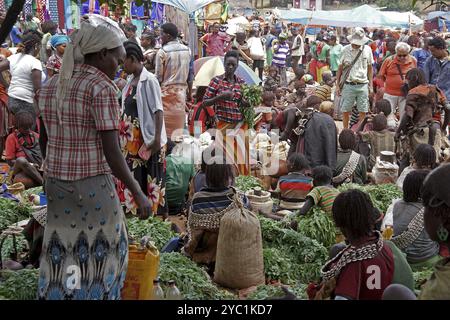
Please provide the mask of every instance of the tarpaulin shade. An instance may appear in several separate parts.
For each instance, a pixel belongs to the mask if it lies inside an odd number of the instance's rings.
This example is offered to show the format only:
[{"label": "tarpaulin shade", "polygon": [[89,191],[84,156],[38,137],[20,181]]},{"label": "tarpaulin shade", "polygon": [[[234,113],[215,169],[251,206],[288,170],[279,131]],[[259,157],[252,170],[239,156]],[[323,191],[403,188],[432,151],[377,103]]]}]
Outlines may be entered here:
[{"label": "tarpaulin shade", "polygon": [[409,16],[411,15],[411,20],[417,23],[424,23],[419,18],[410,13],[397,13],[394,15],[390,12],[385,13],[374,8],[368,5],[364,5],[350,10],[337,10],[325,11],[321,10],[313,11],[299,9],[283,10],[279,10],[280,15],[283,20],[304,24],[323,25],[327,25],[339,27],[400,27],[407,28],[409,25]]},{"label": "tarpaulin shade", "polygon": [[202,8],[207,5],[216,1],[217,0],[152,0],[152,2],[159,3],[175,7],[187,13],[188,14],[190,14]]}]

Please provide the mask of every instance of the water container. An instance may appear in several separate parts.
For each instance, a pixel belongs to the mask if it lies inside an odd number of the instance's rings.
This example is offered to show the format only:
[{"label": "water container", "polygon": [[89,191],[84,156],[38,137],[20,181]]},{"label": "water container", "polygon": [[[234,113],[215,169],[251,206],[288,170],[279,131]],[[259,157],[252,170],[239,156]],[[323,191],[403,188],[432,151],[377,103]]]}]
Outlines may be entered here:
[{"label": "water container", "polygon": [[125,282],[122,291],[122,300],[151,300],[153,295],[153,282],[157,277],[159,268],[160,256],[158,249],[152,245],[146,247],[138,246],[132,243],[129,247],[129,259],[127,272]]},{"label": "water container", "polygon": [[39,193],[39,197],[40,201],[39,205],[42,206],[48,205],[47,204],[47,198],[45,193],[44,192],[40,192],[42,193]]}]

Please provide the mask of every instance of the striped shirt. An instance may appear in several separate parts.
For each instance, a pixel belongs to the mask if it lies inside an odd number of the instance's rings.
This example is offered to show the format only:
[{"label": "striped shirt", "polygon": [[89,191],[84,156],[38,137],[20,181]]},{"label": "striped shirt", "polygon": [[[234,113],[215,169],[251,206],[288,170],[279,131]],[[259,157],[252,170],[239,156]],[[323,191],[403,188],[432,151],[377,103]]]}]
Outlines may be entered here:
[{"label": "striped shirt", "polygon": [[330,186],[320,186],[313,188],[309,194],[307,196],[312,198],[314,202],[314,205],[318,206],[326,213],[330,215],[332,214],[332,208],[334,201],[339,193],[337,189]]},{"label": "striped shirt", "polygon": [[281,193],[281,198],[280,207],[287,209],[297,209],[301,208],[306,197],[313,187],[312,182],[312,178],[298,172],[294,172],[284,176],[279,179],[277,191]]},{"label": "striped shirt", "polygon": [[286,65],[286,61],[288,54],[290,50],[289,45],[286,43],[279,43],[278,46],[278,50],[274,53],[273,57],[272,64],[273,65],[280,67],[285,67]]},{"label": "striped shirt", "polygon": [[158,52],[156,56],[155,67],[155,74],[162,87],[174,85],[183,85],[187,87],[187,83],[189,75],[191,57],[189,48],[177,41],[171,41],[163,46]]},{"label": "striped shirt", "polygon": [[[192,200],[191,208],[192,212],[199,214],[214,214],[226,209],[232,202],[234,195],[233,189],[229,188],[224,189],[220,190],[209,188],[204,188],[195,194]],[[245,198],[244,201],[245,204]]]}]

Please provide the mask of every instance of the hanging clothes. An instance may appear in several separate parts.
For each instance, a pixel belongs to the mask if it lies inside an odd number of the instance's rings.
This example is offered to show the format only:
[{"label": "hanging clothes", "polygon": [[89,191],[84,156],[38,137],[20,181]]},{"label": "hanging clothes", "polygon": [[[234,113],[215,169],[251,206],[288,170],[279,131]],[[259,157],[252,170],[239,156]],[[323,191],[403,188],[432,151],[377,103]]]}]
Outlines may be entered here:
[{"label": "hanging clothes", "polygon": [[100,14],[103,16],[108,17],[109,15],[109,8],[107,3],[103,3],[100,8]]},{"label": "hanging clothes", "polygon": [[64,11],[65,25],[65,29],[67,30],[71,30],[75,28],[73,28],[72,13],[72,5],[71,0],[64,0],[64,4],[65,8]]},{"label": "hanging clothes", "polygon": [[189,39],[189,47],[191,51],[191,55],[196,58],[198,57],[199,53],[199,40],[198,42],[199,37],[198,33],[198,29],[195,23],[195,19],[191,18],[189,24],[189,33],[190,35],[188,39]]},{"label": "hanging clothes", "polygon": [[59,20],[58,15],[58,6],[57,1],[51,0],[47,0],[47,7],[49,12],[50,18],[53,22],[58,23]]},{"label": "hanging clothes", "polygon": [[13,0],[5,0],[5,3],[6,9],[9,9],[12,4]]},{"label": "hanging clothes", "polygon": [[1,12],[5,12],[6,14],[6,4],[4,0],[0,0],[0,10]]},{"label": "hanging clothes", "polygon": [[179,33],[183,33],[184,35],[184,41],[188,41],[190,33],[189,32],[189,18],[187,14],[187,13],[176,8],[171,6],[166,6],[165,8],[165,12],[166,22],[169,22],[174,24],[178,27]]},{"label": "hanging clothes", "polygon": [[138,6],[137,6],[135,1],[133,1],[131,5],[131,10],[130,8],[131,16],[134,17],[143,17],[144,15],[144,5]]},{"label": "hanging clothes", "polygon": [[32,15],[33,13],[32,7],[33,3],[33,0],[25,0],[25,3],[23,8],[23,12],[25,17],[28,15]]},{"label": "hanging clothes", "polygon": [[58,21],[59,27],[60,29],[64,29],[65,27],[65,19],[64,0],[57,0],[57,18],[54,22]]},{"label": "hanging clothes", "polygon": [[152,3],[152,8],[151,12],[150,19],[154,24],[155,22],[159,25],[161,25],[163,23],[164,15],[164,4],[156,3]]},{"label": "hanging clothes", "polygon": [[80,28],[80,24],[81,12],[80,7],[81,3],[80,0],[76,1],[71,1],[72,13],[72,21],[73,29],[78,29]]}]

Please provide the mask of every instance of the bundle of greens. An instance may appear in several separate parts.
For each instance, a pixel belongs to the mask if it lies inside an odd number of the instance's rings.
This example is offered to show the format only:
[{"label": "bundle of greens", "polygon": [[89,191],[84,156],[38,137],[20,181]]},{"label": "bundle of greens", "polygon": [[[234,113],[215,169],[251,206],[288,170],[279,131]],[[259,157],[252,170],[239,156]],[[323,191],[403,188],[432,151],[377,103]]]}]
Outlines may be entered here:
[{"label": "bundle of greens", "polygon": [[360,190],[368,194],[372,201],[374,206],[380,210],[381,212],[386,213],[387,210],[393,199],[402,198],[402,192],[397,186],[393,184],[389,184],[369,185],[363,186],[355,184],[344,184],[340,186],[339,185],[338,190],[342,192],[351,189],[355,189]]},{"label": "bundle of greens", "polygon": [[[13,238],[12,236],[8,236],[5,240],[2,247],[1,252],[1,257],[4,259],[9,259],[14,252],[15,254],[15,250],[13,242]],[[16,247],[17,251],[19,254],[23,252],[27,247],[27,242],[25,238],[22,234],[16,236]]]},{"label": "bundle of greens", "polygon": [[23,270],[16,271],[4,270],[0,271],[0,297],[11,300],[35,300],[37,295],[38,285],[39,269],[21,269]]},{"label": "bundle of greens", "polygon": [[[281,286],[267,285],[261,285],[263,286],[258,286],[256,290],[250,294],[247,298],[249,300],[269,300],[275,298],[281,298],[285,296],[285,294],[281,288]],[[307,285],[297,284],[296,285],[288,287],[288,290],[292,293],[299,299],[307,299],[306,289]]]},{"label": "bundle of greens", "polygon": [[413,274],[415,285],[415,289],[420,291],[423,284],[430,278],[434,271],[434,268],[424,268],[424,269],[419,271],[413,272]]},{"label": "bundle of greens", "polygon": [[29,219],[31,214],[31,206],[28,204],[24,204],[4,198],[0,198],[0,232],[7,228],[9,226],[13,225],[13,224],[23,220]]},{"label": "bundle of greens", "polygon": [[330,248],[331,246],[335,244],[336,238],[336,230],[333,219],[318,207],[313,207],[313,208],[308,215],[304,216],[297,217],[296,219],[298,223],[298,232],[312,239],[316,240],[320,243],[326,248]]},{"label": "bundle of greens", "polygon": [[[284,228],[282,223],[266,218],[260,216],[261,229],[263,240],[263,247],[267,249],[274,248],[279,250],[278,253],[290,262],[285,262],[290,273],[287,275],[280,275],[285,280],[294,279],[303,283],[308,283],[312,281],[318,281],[320,277],[320,269],[325,262],[328,256],[328,250],[318,242],[291,229]],[[271,266],[269,265],[264,267],[266,272],[271,272]],[[266,261],[270,261],[267,256],[269,252],[272,256],[274,252],[266,251]],[[285,284],[292,284],[292,282],[288,282]]]},{"label": "bundle of greens", "polygon": [[135,240],[139,242],[143,236],[149,236],[151,241],[155,242],[155,246],[160,250],[166,245],[171,238],[176,236],[175,232],[171,231],[171,222],[165,222],[160,219],[156,217],[151,217],[146,220],[141,220],[138,218],[132,218],[127,220],[128,230],[129,235]]},{"label": "bundle of greens", "polygon": [[262,102],[262,95],[263,91],[261,86],[254,85],[248,86],[250,85],[242,85],[241,90],[242,88],[243,99],[250,105],[249,107],[241,104],[240,111],[242,113],[243,117],[245,123],[248,124],[249,128],[253,128],[254,126],[255,113],[254,108],[258,107]]},{"label": "bundle of greens", "polygon": [[178,287],[184,299],[191,300],[219,300],[234,299],[237,297],[225,290],[220,290],[212,281],[207,272],[187,257],[179,253],[173,252],[171,253],[162,253],[160,257],[160,267],[159,276],[162,282],[166,283],[171,280],[175,280]]},{"label": "bundle of greens", "polygon": [[257,187],[262,187],[260,180],[258,178],[251,176],[237,176],[235,180],[235,185],[236,189],[242,192],[246,192],[251,190]]}]

